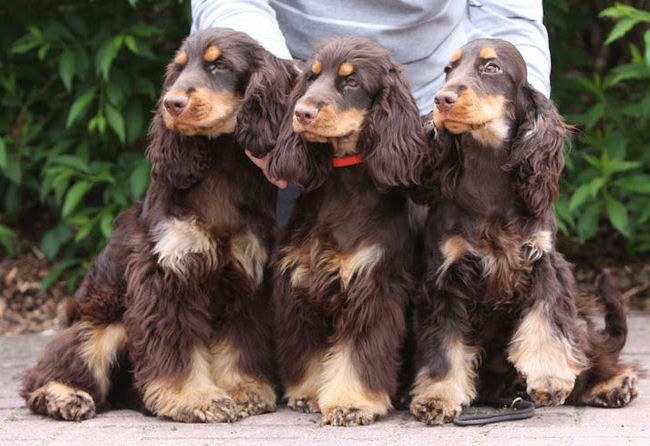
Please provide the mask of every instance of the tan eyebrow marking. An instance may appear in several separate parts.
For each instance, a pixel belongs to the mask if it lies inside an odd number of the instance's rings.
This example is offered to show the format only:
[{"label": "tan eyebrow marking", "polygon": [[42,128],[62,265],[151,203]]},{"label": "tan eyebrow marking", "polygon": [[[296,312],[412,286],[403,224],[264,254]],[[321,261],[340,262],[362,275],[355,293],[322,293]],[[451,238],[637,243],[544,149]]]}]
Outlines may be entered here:
[{"label": "tan eyebrow marking", "polygon": [[322,62],[319,60],[317,60],[312,64],[311,69],[312,73],[316,75],[320,74],[322,70]]},{"label": "tan eyebrow marking", "polygon": [[351,63],[347,62],[343,62],[340,66],[338,71],[338,75],[341,76],[347,76],[353,73],[354,71],[354,67]]},{"label": "tan eyebrow marking", "polygon": [[462,54],[462,50],[460,49],[459,49],[453,53],[450,59],[450,60],[452,63],[457,61],[461,58]]},{"label": "tan eyebrow marking", "polygon": [[483,48],[482,48],[479,54],[479,56],[483,59],[487,59],[496,58],[497,54],[493,47],[485,47]]},{"label": "tan eyebrow marking", "polygon": [[187,62],[188,57],[186,52],[183,50],[182,50],[178,52],[174,60],[174,62],[180,65],[185,65]]},{"label": "tan eyebrow marking", "polygon": [[216,46],[212,45],[208,47],[204,53],[203,57],[206,62],[213,62],[218,59],[221,55],[221,50]]}]

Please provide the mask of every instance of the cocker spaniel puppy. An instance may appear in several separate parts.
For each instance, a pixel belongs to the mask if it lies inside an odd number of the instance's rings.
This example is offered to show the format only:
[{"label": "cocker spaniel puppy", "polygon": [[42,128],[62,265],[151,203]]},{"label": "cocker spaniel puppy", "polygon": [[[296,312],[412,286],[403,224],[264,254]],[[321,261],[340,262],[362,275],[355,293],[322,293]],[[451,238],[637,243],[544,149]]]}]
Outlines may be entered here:
[{"label": "cocker spaniel puppy", "polygon": [[601,333],[592,327],[587,306],[577,294],[570,266],[555,249],[556,225],[553,203],[558,194],[558,181],[563,165],[563,146],[568,129],[552,103],[528,84],[525,62],[513,45],[501,40],[476,40],[456,52],[446,70],[446,84],[436,95],[433,119],[436,134],[431,140],[434,163],[432,174],[440,200],[432,203],[425,234],[427,298],[417,304],[415,329],[418,339],[416,362],[418,371],[412,391],[411,412],[422,422],[437,424],[451,421],[480,394],[489,396],[512,393],[518,377],[525,381],[524,390],[536,404],[551,406],[567,402],[608,407],[626,406],[637,394],[635,369],[620,362],[618,357],[626,338],[626,319],[619,298],[607,275],[600,288],[607,310],[606,327]]},{"label": "cocker spaniel puppy", "polygon": [[[22,393],[31,411],[65,420],[84,420],[107,408],[116,396],[135,395],[147,412],[185,422],[221,422],[276,409],[269,295],[265,271],[274,237],[275,189],[245,155],[243,143],[257,150],[275,143],[273,130],[284,113],[295,71],[291,65],[275,59],[245,34],[217,28],[197,32],[185,41],[168,67],[159,106],[152,123],[147,154],[152,166],[151,183],[144,199],[117,218],[111,240],[92,265],[68,309],[68,326],[51,341],[39,363],[24,374]],[[242,144],[235,141],[235,130]]]},{"label": "cocker spaniel puppy", "polygon": [[274,325],[279,369],[289,407],[303,412],[322,412],[322,424],[350,426],[370,423],[388,411],[397,386],[400,348],[405,331],[405,305],[414,286],[412,270],[413,234],[409,231],[407,199],[403,188],[417,181],[426,143],[418,112],[401,69],[386,50],[365,38],[345,38],[327,42],[315,50],[293,90],[293,108],[284,123],[269,162],[271,176],[288,179],[302,188],[284,236],[274,253]]}]

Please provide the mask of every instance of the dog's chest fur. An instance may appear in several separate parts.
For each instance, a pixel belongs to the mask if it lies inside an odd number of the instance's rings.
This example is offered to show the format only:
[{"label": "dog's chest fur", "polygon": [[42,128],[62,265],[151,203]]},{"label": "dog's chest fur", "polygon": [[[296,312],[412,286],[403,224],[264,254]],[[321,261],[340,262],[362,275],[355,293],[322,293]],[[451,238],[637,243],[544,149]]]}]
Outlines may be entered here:
[{"label": "dog's chest fur", "polygon": [[312,304],[320,306],[324,304],[333,309],[345,302],[347,292],[357,281],[370,280],[376,269],[393,257],[394,252],[404,248],[408,235],[408,222],[405,197],[395,192],[381,194],[376,189],[362,167],[337,169],[323,187],[300,197],[288,229],[289,238],[280,248],[280,270],[289,275],[292,288],[307,291],[306,297]]}]

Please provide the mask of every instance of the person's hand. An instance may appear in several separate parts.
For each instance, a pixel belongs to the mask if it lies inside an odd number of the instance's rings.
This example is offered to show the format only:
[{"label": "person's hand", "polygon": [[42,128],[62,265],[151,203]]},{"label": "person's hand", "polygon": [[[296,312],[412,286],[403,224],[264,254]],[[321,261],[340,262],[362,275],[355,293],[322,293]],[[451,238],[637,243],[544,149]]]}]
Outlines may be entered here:
[{"label": "person's hand", "polygon": [[275,185],[281,189],[285,189],[288,185],[288,182],[284,179],[278,179],[273,177],[269,174],[267,169],[268,161],[268,154],[261,157],[256,157],[246,148],[245,153],[254,164],[261,169],[268,181]]}]

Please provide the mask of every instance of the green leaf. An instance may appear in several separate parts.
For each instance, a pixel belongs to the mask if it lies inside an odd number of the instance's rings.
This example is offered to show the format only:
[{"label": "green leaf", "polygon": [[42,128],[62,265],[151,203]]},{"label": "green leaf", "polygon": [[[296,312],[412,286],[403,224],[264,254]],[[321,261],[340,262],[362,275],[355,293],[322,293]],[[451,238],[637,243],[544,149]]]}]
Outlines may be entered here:
[{"label": "green leaf", "polygon": [[636,25],[640,21],[636,18],[626,17],[616,23],[609,34],[605,42],[606,46],[607,45],[620,38]]},{"label": "green leaf", "polygon": [[130,176],[130,182],[131,194],[133,198],[137,199],[141,197],[145,191],[148,183],[149,177],[149,164],[144,160],[138,164],[132,172]]},{"label": "green leaf", "polygon": [[22,181],[22,169],[21,164],[18,158],[15,153],[6,153],[6,166],[3,168],[4,174],[11,182],[17,185],[20,185]]},{"label": "green leaf", "polygon": [[76,222],[79,226],[78,231],[74,239],[74,242],[77,243],[86,238],[90,233],[94,227],[97,219],[86,218],[82,218],[83,222]]},{"label": "green leaf", "polygon": [[37,56],[40,61],[43,61],[47,55],[51,47],[51,45],[49,44],[44,44],[44,45],[40,47],[38,53],[37,51]]},{"label": "green leaf", "polygon": [[0,169],[5,169],[7,166],[7,157],[6,146],[5,142],[3,138],[0,138]]},{"label": "green leaf", "polygon": [[105,238],[107,239],[111,236],[113,229],[112,224],[114,217],[113,212],[106,212],[101,215],[100,221],[100,228]]},{"label": "green leaf", "polygon": [[72,86],[72,82],[75,71],[75,53],[69,49],[65,49],[59,59],[59,74],[65,87],[67,91],[71,91]]},{"label": "green leaf", "polygon": [[633,175],[620,178],[614,181],[613,184],[618,187],[624,190],[629,192],[633,192],[645,194],[650,194],[650,175],[641,174],[637,175]]},{"label": "green leaf", "polygon": [[578,235],[582,242],[590,239],[594,237],[598,230],[598,225],[601,209],[600,202],[594,202],[587,205],[578,217],[576,228]]},{"label": "green leaf", "polygon": [[49,160],[53,164],[55,164],[73,168],[74,169],[85,173],[89,173],[89,167],[87,162],[83,159],[77,156],[71,155],[59,155]]},{"label": "green leaf", "polygon": [[587,201],[591,193],[591,184],[584,184],[578,188],[574,193],[571,198],[569,204],[569,211],[573,212],[575,210]]},{"label": "green leaf", "polygon": [[608,217],[613,226],[622,234],[627,238],[630,238],[628,213],[627,210],[623,204],[619,201],[613,198],[608,198],[606,202],[606,209]]},{"label": "green leaf", "polygon": [[63,204],[61,213],[64,218],[70,215],[71,213],[83,198],[86,194],[92,187],[92,183],[86,180],[83,180],[76,183],[69,189],[67,193]]},{"label": "green leaf", "polygon": [[41,241],[41,251],[49,261],[50,260],[54,259],[60,250],[61,245],[68,242],[72,236],[72,232],[70,226],[64,223],[60,223],[60,224],[49,230],[45,233]]},{"label": "green leaf", "polygon": [[634,169],[642,166],[642,163],[635,161],[627,161],[616,159],[610,159],[603,163],[603,171],[607,174],[612,174],[626,171]]},{"label": "green leaf", "polygon": [[15,232],[9,228],[5,226],[0,224],[0,244],[5,248],[9,255],[13,256],[15,251],[14,250],[14,242],[17,237]]},{"label": "green leaf", "polygon": [[127,143],[132,146],[143,133],[145,116],[141,102],[137,100],[131,100],[127,106],[125,112]]},{"label": "green leaf", "polygon": [[113,82],[108,82],[106,85],[106,96],[110,103],[118,107],[120,106],[122,102],[124,97],[124,93],[122,89],[123,87]]},{"label": "green leaf", "polygon": [[120,112],[113,106],[107,103],[104,108],[104,112],[109,125],[112,128],[119,138],[120,142],[125,143],[125,133],[126,133],[124,120]]},{"label": "green leaf", "polygon": [[138,54],[138,49],[136,41],[134,37],[130,35],[126,35],[124,38],[124,42],[125,44],[129,49],[129,50],[135,54]]},{"label": "green leaf", "polygon": [[66,124],[66,128],[69,128],[87,109],[91,102],[94,98],[96,91],[96,87],[91,87],[78,97],[71,106],[69,110],[67,119]]},{"label": "green leaf", "polygon": [[137,36],[146,38],[154,36],[160,34],[161,30],[160,28],[150,25],[144,23],[140,23],[133,26],[129,28],[129,33]]},{"label": "green leaf", "polygon": [[593,179],[589,185],[590,187],[590,194],[592,198],[595,198],[598,193],[602,187],[603,187],[606,182],[606,178],[604,177],[597,177]]},{"label": "green leaf", "polygon": [[72,266],[79,263],[79,259],[73,258],[69,258],[62,261],[52,268],[45,278],[41,281],[41,288],[44,293],[49,289],[52,284],[54,284],[61,275],[64,272]]},{"label": "green leaf", "polygon": [[26,36],[20,39],[14,43],[11,49],[11,53],[18,54],[23,54],[41,45],[42,41],[38,40],[34,40],[32,36]]},{"label": "green leaf", "polygon": [[95,64],[97,73],[102,75],[104,80],[108,80],[111,66],[114,60],[117,56],[124,40],[123,36],[116,36],[111,39],[104,42],[97,52],[95,59]]}]

